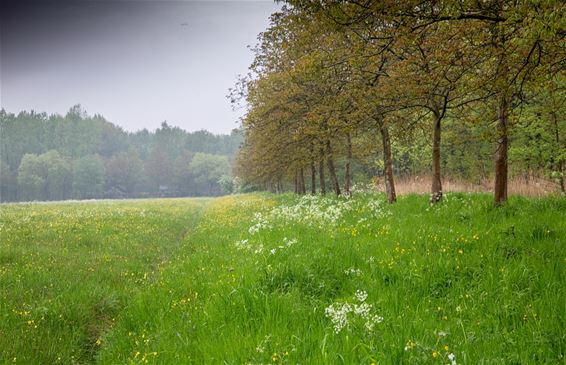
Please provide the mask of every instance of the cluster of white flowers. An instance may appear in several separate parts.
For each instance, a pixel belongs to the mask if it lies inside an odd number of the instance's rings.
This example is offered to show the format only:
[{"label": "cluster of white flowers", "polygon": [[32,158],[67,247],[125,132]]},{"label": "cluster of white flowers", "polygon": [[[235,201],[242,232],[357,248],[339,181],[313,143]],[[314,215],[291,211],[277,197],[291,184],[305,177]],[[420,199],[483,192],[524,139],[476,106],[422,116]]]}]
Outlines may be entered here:
[{"label": "cluster of white flowers", "polygon": [[366,318],[365,326],[368,331],[373,331],[375,324],[379,324],[379,323],[383,322],[384,318],[382,316],[376,315],[374,315],[370,317],[372,318]]},{"label": "cluster of white flowers", "polygon": [[349,276],[360,276],[362,275],[362,271],[361,270],[357,268],[352,267],[345,270],[344,271],[345,274]]},{"label": "cluster of white flowers", "polygon": [[354,295],[356,299],[360,302],[365,302],[368,296],[367,292],[361,290],[357,290]]},{"label": "cluster of white flowers", "polygon": [[254,216],[254,220],[255,224],[254,225],[250,227],[248,231],[250,235],[253,235],[257,233],[261,230],[267,229],[271,229],[272,227],[267,218],[263,216],[261,212],[256,212]]},{"label": "cluster of white flowers", "polygon": [[297,239],[289,239],[286,237],[284,237],[283,241],[283,245],[280,245],[275,248],[271,249],[270,252],[273,256],[278,250],[282,250],[286,248],[290,247],[298,242]]},{"label": "cluster of white flowers", "polygon": [[289,239],[286,237],[284,237],[283,241],[285,246],[288,247],[290,247],[298,242],[297,239]]},{"label": "cluster of white flowers", "polygon": [[330,318],[334,327],[334,332],[337,333],[341,332],[343,328],[345,328],[348,324],[348,314],[352,312],[352,306],[348,303],[340,303],[336,304],[332,304],[325,309],[325,315]]},{"label": "cluster of white flowers", "polygon": [[[239,250],[246,250],[255,254],[262,254],[265,248],[263,244],[259,244],[253,245],[248,239],[245,239],[234,242],[234,246]],[[292,246],[299,241],[296,239],[290,239],[285,237],[282,244],[268,250],[271,255],[275,255],[278,251],[283,250]]]},{"label": "cluster of white flowers", "polygon": [[356,211],[369,211],[369,216],[360,218],[356,225],[369,225],[371,221],[391,215],[382,197],[375,195],[368,196],[368,199],[350,199],[346,197],[342,197],[337,199],[328,197],[313,195],[304,195],[289,204],[278,205],[265,212],[257,212],[254,217],[253,224],[248,230],[251,236],[263,230],[269,230],[273,228],[275,224],[282,222],[285,224],[292,223],[299,223],[307,226],[320,228],[339,225],[346,214]]},{"label": "cluster of white flowers", "polygon": [[248,239],[244,239],[239,241],[238,241],[234,243],[235,247],[239,250],[248,249],[250,248],[250,245]]},{"label": "cluster of white flowers", "polygon": [[373,306],[365,302],[367,298],[367,292],[359,290],[357,290],[353,298],[358,302],[356,303],[351,303],[347,302],[339,303],[333,303],[325,309],[325,315],[331,320],[336,334],[340,333],[351,321],[357,318],[362,320],[365,328],[369,331],[373,331],[375,325],[383,321],[383,317],[372,313]]},{"label": "cluster of white flowers", "polygon": [[372,214],[373,218],[383,218],[392,214],[390,210],[386,210],[385,205],[383,200],[373,199],[372,199],[368,201],[367,206]]},{"label": "cluster of white flowers", "polygon": [[336,225],[343,217],[347,213],[355,209],[355,205],[358,201],[345,198],[337,199],[319,196],[305,195],[300,198],[293,205],[284,205],[278,206],[272,209],[271,213],[274,217],[281,218],[286,221],[297,222],[311,226],[332,225]]},{"label": "cluster of white flowers", "polygon": [[343,214],[351,209],[351,200],[334,200],[318,196],[306,195],[300,198],[295,204],[289,205],[281,205],[273,208],[270,214],[274,217],[281,218],[285,221],[296,222],[301,222],[308,225],[335,224],[342,218]]}]

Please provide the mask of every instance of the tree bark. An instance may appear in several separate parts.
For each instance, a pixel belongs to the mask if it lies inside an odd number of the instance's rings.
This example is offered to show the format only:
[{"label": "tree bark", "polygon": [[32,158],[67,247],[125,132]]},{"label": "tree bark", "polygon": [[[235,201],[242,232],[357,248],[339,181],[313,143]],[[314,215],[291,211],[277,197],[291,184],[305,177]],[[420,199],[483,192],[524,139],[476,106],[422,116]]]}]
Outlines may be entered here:
[{"label": "tree bark", "polygon": [[335,193],[338,197],[341,193],[339,183],[336,173],[335,167],[332,155],[332,147],[331,149],[330,141],[327,141],[326,144],[327,159],[327,163],[331,179]]},{"label": "tree bark", "polygon": [[495,162],[495,174],[494,197],[494,203],[496,206],[501,205],[507,200],[508,190],[508,115],[510,102],[506,93],[502,93],[499,97],[498,104],[496,131],[497,137],[496,141]]},{"label": "tree bark", "polygon": [[432,181],[430,203],[433,204],[440,202],[442,199],[442,189],[440,165],[440,154],[441,132],[441,117],[439,112],[434,112],[433,142],[432,161]]},{"label": "tree bark", "polygon": [[344,188],[345,194],[351,197],[352,196],[351,187],[351,179],[350,168],[352,156],[352,145],[350,136],[348,133],[347,138],[347,157],[345,165],[345,174],[344,179],[345,177]]},{"label": "tree bark", "polygon": [[311,166],[310,164],[311,172],[311,194],[314,195],[316,194],[316,170],[315,166],[314,155],[311,159]]},{"label": "tree bark", "polygon": [[319,171],[319,175],[320,189],[321,195],[325,195],[326,193],[325,173],[324,168],[324,152],[321,146],[320,150]]},{"label": "tree bark", "polygon": [[301,167],[299,170],[298,184],[299,188],[299,194],[303,195],[304,194],[306,193],[305,181],[304,176],[304,169]]},{"label": "tree bark", "polygon": [[[566,194],[565,186],[564,171],[564,162],[561,158],[556,164],[556,168],[558,172],[558,180],[561,192],[563,195]],[[558,119],[556,113],[552,113],[554,125],[555,139],[557,146],[560,147],[561,143],[558,123]]]},{"label": "tree bark", "polygon": [[314,195],[316,194],[316,177],[315,158],[315,154],[314,143],[315,142],[311,141],[310,146],[310,163],[311,179],[310,186],[311,190],[311,194]]},{"label": "tree bark", "polygon": [[560,161],[558,164],[559,174],[558,178],[559,180],[559,184],[562,195],[566,194],[565,184],[564,173],[563,161]]},{"label": "tree bark", "polygon": [[510,87],[508,60],[505,51],[505,34],[498,24],[493,29],[494,31],[495,51],[500,54],[496,72],[496,87],[498,91],[497,98],[496,144],[496,148],[494,156],[495,173],[494,192],[494,206],[500,206],[506,202],[508,194],[508,146],[509,110],[511,105],[512,95],[509,89]]},{"label": "tree bark", "polygon": [[385,184],[386,188],[387,199],[390,204],[394,203],[396,200],[396,196],[394,180],[392,164],[391,151],[390,139],[387,126],[384,124],[381,125],[380,131],[382,138],[383,153],[384,171]]}]

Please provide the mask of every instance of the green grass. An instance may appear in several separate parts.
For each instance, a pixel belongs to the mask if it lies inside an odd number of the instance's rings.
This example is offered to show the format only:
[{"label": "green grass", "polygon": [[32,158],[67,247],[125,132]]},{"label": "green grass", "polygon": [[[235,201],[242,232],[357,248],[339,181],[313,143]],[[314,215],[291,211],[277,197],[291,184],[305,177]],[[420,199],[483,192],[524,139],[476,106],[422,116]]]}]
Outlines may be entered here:
[{"label": "green grass", "polygon": [[182,246],[184,236],[197,220],[205,201],[191,200],[165,200],[157,201],[3,205],[0,211],[0,363],[41,364],[80,364],[93,362],[100,347],[103,334],[113,328],[120,313],[140,290],[159,277],[159,272]]},{"label": "green grass", "polygon": [[[22,363],[74,363],[129,364],[148,363],[355,364],[451,364],[450,354],[458,364],[565,364],[566,198],[525,199],[513,196],[505,207],[493,208],[489,195],[449,194],[445,202],[430,208],[426,196],[405,196],[389,207],[382,196],[367,194],[350,200],[298,198],[290,195],[246,195],[207,200],[164,200],[98,204],[14,205],[1,206],[0,287],[0,361]],[[351,306],[345,326],[337,331],[327,308],[339,309],[347,303]],[[353,307],[362,305],[355,292],[365,291],[368,316],[354,314]],[[374,315],[384,319],[372,321]]]}]

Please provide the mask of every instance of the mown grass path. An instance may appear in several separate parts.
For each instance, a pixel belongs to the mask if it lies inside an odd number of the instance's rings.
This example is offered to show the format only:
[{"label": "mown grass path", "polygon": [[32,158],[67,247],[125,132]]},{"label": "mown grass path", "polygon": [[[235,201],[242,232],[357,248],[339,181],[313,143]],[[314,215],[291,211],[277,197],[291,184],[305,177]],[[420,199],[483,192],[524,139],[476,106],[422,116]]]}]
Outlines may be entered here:
[{"label": "mown grass path", "polygon": [[2,205],[0,210],[0,363],[39,364],[84,364],[93,362],[99,349],[104,345],[103,337],[115,324],[117,316],[137,293],[150,284],[171,258],[175,256],[182,244],[187,231],[196,224],[207,200],[172,199],[137,201],[108,201],[81,203],[28,204]]}]

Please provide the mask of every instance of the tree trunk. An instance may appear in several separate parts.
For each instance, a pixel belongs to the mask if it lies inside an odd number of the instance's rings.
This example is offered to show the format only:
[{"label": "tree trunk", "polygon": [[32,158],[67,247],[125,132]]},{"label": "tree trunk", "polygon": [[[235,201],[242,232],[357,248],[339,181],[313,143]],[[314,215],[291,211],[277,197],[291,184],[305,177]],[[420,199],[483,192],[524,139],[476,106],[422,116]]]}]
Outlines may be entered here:
[{"label": "tree trunk", "polygon": [[558,178],[559,180],[559,184],[562,195],[566,194],[565,184],[564,173],[563,161],[560,161],[558,165],[559,170],[559,174]]},{"label": "tree trunk", "polygon": [[505,93],[503,93],[499,96],[498,105],[496,130],[497,138],[496,142],[495,161],[495,174],[494,197],[494,203],[496,206],[501,205],[507,200],[508,186],[508,125],[509,99]]},{"label": "tree trunk", "polygon": [[500,26],[496,25],[494,28],[495,51],[500,54],[499,60],[496,71],[496,86],[498,90],[497,99],[496,145],[494,157],[495,172],[494,195],[494,205],[499,206],[506,202],[508,193],[508,130],[509,124],[508,118],[512,95],[509,89],[510,86],[508,60],[505,51],[505,34]]},{"label": "tree trunk", "polygon": [[311,194],[314,195],[316,194],[316,172],[315,165],[314,156],[312,156],[311,161],[311,166],[310,164],[311,172]]},{"label": "tree trunk", "polygon": [[304,194],[306,193],[305,181],[304,176],[304,169],[300,167],[299,172],[298,182],[299,190],[299,194],[303,195]]},{"label": "tree trunk", "polygon": [[324,166],[324,152],[322,148],[320,150],[319,171],[319,175],[320,189],[321,195],[325,195],[326,193],[325,175]]},{"label": "tree trunk", "polygon": [[347,157],[345,167],[345,175],[344,190],[346,195],[351,197],[352,196],[351,189],[351,179],[350,168],[352,156],[352,145],[350,136],[348,133],[347,138]]},{"label": "tree trunk", "polygon": [[298,173],[296,170],[294,178],[294,193],[297,194],[299,193],[298,184]]},{"label": "tree trunk", "polygon": [[[566,194],[565,186],[564,171],[564,161],[561,159],[559,159],[555,167],[558,172],[558,180],[561,192],[563,195]],[[554,128],[556,145],[559,147],[561,146],[560,136],[558,123],[558,119],[556,113],[552,113],[553,116]]]},{"label": "tree trunk", "polygon": [[335,193],[338,197],[341,193],[339,183],[336,173],[335,167],[332,155],[332,149],[329,141],[327,141],[326,144],[327,159],[327,163],[331,179]]},{"label": "tree trunk", "polygon": [[390,139],[387,126],[383,123],[380,129],[382,138],[383,152],[384,172],[386,191],[388,202],[391,204],[396,201],[396,196],[394,180],[392,164],[391,151]]},{"label": "tree trunk", "polygon": [[441,118],[439,113],[435,111],[434,116],[433,141],[432,164],[432,181],[430,203],[434,204],[442,200],[442,186],[441,182],[440,161],[440,154],[441,132]]},{"label": "tree trunk", "polygon": [[314,195],[316,194],[316,175],[315,160],[314,143],[315,142],[311,141],[310,146],[310,161],[311,179],[310,186],[311,190],[311,194]]}]

